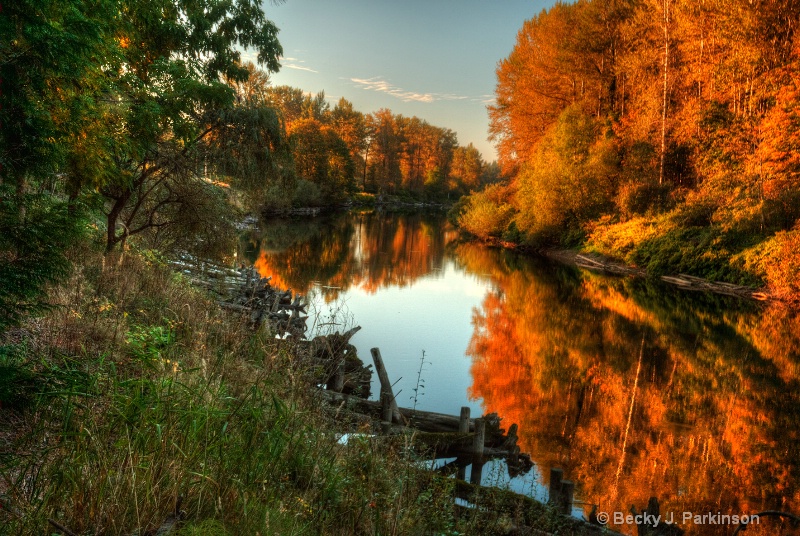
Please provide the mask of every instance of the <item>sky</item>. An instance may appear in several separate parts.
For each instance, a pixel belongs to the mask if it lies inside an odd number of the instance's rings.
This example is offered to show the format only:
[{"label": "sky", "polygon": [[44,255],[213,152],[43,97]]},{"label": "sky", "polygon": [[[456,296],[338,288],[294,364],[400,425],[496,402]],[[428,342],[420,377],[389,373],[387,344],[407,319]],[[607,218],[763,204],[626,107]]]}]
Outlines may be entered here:
[{"label": "sky", "polygon": [[[548,0],[288,0],[282,3],[264,1],[265,14],[280,28],[279,40],[284,50],[281,71],[271,75],[271,84],[293,86],[310,93],[324,91],[332,105],[342,96],[352,102],[357,110],[367,114],[385,107],[397,114],[416,116],[435,126],[448,128],[456,132],[461,145],[474,144],[488,162],[496,159],[494,146],[488,140],[488,119],[486,105],[492,102],[496,82],[495,71],[497,63],[511,52],[522,23],[554,2]],[[245,59],[255,59],[245,53]]]}]

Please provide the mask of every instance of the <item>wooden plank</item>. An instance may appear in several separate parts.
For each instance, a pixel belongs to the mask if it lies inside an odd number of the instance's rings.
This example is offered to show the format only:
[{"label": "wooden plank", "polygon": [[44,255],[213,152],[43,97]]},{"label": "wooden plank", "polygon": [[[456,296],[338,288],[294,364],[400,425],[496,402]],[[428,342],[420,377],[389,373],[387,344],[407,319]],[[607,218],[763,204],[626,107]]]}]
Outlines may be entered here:
[{"label": "wooden plank", "polygon": [[392,412],[392,422],[400,424],[404,422],[394,396],[392,386],[381,355],[379,348],[375,347],[370,350],[381,385],[381,394],[386,395],[390,397],[390,404]]},{"label": "wooden plank", "polygon": [[[445,414],[405,408],[399,408],[400,414],[408,420],[409,425],[424,431],[433,432],[459,432],[460,417]],[[366,400],[360,397],[326,390],[319,393],[328,401],[334,404],[344,404],[353,411],[372,416],[377,419],[381,419],[381,403],[377,401]],[[474,429],[474,419],[470,419],[470,430]]]}]

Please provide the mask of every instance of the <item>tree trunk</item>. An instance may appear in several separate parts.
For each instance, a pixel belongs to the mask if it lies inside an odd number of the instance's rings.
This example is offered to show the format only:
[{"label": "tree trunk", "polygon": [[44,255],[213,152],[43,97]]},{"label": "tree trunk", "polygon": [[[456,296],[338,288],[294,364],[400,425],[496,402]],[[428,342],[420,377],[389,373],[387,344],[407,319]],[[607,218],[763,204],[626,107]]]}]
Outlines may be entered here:
[{"label": "tree trunk", "polygon": [[670,0],[663,0],[663,21],[664,43],[663,80],[662,109],[661,128],[661,145],[660,158],[659,185],[662,185],[664,180],[664,171],[666,148],[666,127],[668,100],[668,72],[669,54],[670,50],[669,45],[669,29],[670,17],[669,13],[670,5]]},{"label": "tree trunk", "polygon": [[128,199],[129,195],[124,195],[115,201],[107,216],[107,241],[105,251],[106,255],[113,251],[117,243],[123,240],[127,233],[127,229],[123,230],[123,234],[120,238],[116,234],[116,227],[123,209]]}]

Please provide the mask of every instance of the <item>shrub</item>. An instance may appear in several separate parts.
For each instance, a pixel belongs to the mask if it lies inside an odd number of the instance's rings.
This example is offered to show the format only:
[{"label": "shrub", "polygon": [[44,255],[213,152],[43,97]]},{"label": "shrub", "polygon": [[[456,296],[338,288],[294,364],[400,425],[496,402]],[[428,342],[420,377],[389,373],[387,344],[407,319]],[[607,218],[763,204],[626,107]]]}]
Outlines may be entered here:
[{"label": "shrub", "polygon": [[747,270],[763,277],[771,293],[781,298],[796,301],[800,295],[800,250],[798,246],[800,242],[800,228],[789,231],[781,231],[758,245],[746,251],[739,257]]},{"label": "shrub", "polygon": [[458,225],[468,232],[484,240],[501,237],[511,221],[514,214],[514,208],[506,201],[506,189],[503,185],[495,184],[488,187],[483,191],[472,194],[469,198],[458,219]]},{"label": "shrub", "polygon": [[296,207],[300,207],[319,206],[322,202],[321,190],[317,184],[304,179],[298,179],[292,196],[291,204]]}]

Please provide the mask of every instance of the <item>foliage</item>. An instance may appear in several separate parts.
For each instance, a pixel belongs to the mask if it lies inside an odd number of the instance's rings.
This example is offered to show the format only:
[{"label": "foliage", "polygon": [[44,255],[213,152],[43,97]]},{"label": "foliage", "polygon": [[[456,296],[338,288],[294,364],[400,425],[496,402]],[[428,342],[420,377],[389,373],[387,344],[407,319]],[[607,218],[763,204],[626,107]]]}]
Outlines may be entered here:
[{"label": "foliage", "polygon": [[500,184],[489,186],[483,190],[470,195],[466,204],[460,210],[458,225],[468,232],[484,240],[501,237],[511,221],[514,211],[513,207],[505,201],[506,188]]},{"label": "foliage", "polygon": [[598,132],[598,125],[578,108],[570,107],[564,111],[558,121],[543,139],[532,159],[518,177],[518,188],[514,197],[518,215],[515,220],[519,229],[528,234],[531,240],[541,240],[541,237],[555,236],[566,228],[573,227],[600,215],[603,210],[608,208],[613,197],[617,158],[613,140]]},{"label": "foliage", "polygon": [[61,280],[69,274],[71,267],[65,251],[86,234],[85,220],[77,209],[72,213],[67,205],[48,194],[25,194],[19,197],[6,186],[0,185],[0,333],[20,323],[26,315],[43,311],[51,305],[43,296],[49,286]]},{"label": "foliage", "polygon": [[355,183],[354,179],[355,167],[346,144],[332,129],[314,119],[304,119],[293,124],[290,139],[293,151],[295,167],[299,177],[316,184],[324,198],[332,202],[340,201],[349,193],[353,192],[355,188]]},{"label": "foliage", "polygon": [[[777,255],[783,249],[769,246],[778,234],[793,229],[800,217],[797,154],[799,125],[797,72],[800,50],[792,22],[800,13],[797,3],[778,2],[768,8],[745,2],[699,4],[683,0],[591,1],[557,4],[523,23],[511,54],[497,65],[496,102],[489,107],[490,133],[497,145],[501,166],[515,194],[504,199],[515,206],[514,222],[528,243],[569,243],[588,232],[588,246],[645,265],[662,274],[667,270],[691,271],[697,275],[753,282],[763,277],[762,262],[748,264],[749,276],[741,276],[742,265],[732,258],[761,240],[765,250]],[[663,214],[669,214],[669,228],[654,234],[650,228],[663,224]],[[629,236],[637,228],[643,236]]]},{"label": "foliage", "polygon": [[781,231],[754,247],[745,251],[740,255],[740,259],[746,268],[764,278],[770,291],[777,296],[796,303],[800,292],[800,251],[797,246],[800,241],[800,230],[794,229],[789,231]]}]

